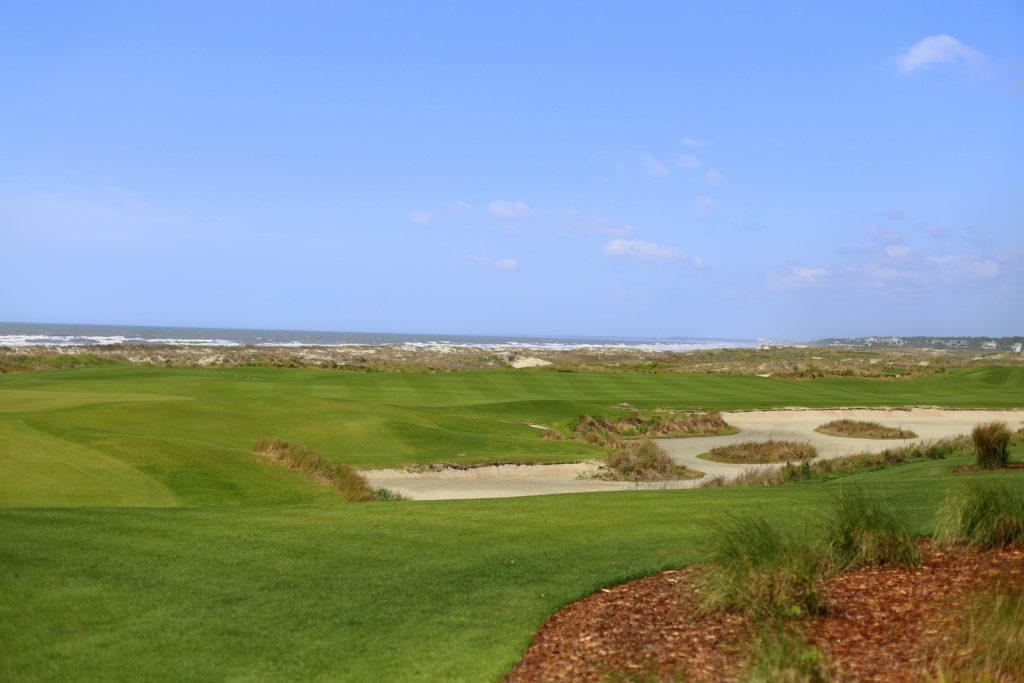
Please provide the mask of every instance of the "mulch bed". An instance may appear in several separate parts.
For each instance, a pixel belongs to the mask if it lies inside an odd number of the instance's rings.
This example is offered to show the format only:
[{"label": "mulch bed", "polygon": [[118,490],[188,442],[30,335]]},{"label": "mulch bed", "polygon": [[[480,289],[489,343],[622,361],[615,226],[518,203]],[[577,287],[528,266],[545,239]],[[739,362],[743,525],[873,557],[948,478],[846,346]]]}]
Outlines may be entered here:
[{"label": "mulch bed", "polygon": [[963,465],[954,467],[953,472],[956,473],[979,472],[999,472],[1007,470],[1024,470],[1024,462],[1014,462],[1016,463],[1011,463],[1004,468],[990,469],[981,468],[975,465]]},{"label": "mulch bed", "polygon": [[[510,683],[545,681],[657,680],[662,676],[681,674],[690,682],[738,681],[746,663],[748,648],[756,632],[756,624],[739,614],[701,610],[700,565],[654,575],[605,589],[572,604],[550,617],[506,680]],[[857,570],[823,580],[821,586],[828,612],[805,622],[808,643],[823,652],[834,674],[843,681],[919,681],[944,646],[944,637],[952,628],[958,609],[968,603],[975,592],[1000,579],[1024,584],[1024,551],[1014,550],[964,554],[921,542],[922,565],[915,568],[899,566]]]}]

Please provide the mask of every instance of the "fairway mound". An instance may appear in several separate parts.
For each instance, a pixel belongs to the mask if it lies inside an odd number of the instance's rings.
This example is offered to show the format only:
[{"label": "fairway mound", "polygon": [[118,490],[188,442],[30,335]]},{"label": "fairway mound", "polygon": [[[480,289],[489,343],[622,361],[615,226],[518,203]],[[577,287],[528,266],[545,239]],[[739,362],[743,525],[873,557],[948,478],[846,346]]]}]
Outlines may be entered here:
[{"label": "fairway mound", "polygon": [[[746,615],[702,608],[701,566],[690,566],[603,589],[560,610],[546,621],[521,659],[505,679],[510,683],[545,681],[662,680],[709,682],[744,680],[745,669],[758,628]],[[935,674],[940,667],[957,666],[949,638],[978,596],[998,583],[1018,591],[1024,588],[1024,550],[1010,550],[969,553],[942,549],[929,542],[920,542],[922,564],[916,568],[897,565],[852,571],[821,581],[827,612],[804,622],[807,645],[821,652],[833,675],[847,681],[918,681]]]}]

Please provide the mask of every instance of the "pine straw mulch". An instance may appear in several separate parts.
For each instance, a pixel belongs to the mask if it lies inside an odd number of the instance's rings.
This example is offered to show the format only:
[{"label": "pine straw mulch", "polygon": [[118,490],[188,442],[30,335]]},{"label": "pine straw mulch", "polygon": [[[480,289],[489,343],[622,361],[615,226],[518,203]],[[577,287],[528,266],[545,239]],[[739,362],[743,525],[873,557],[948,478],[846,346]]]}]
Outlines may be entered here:
[{"label": "pine straw mulch", "polygon": [[[549,617],[507,679],[508,683],[547,681],[656,680],[679,673],[689,682],[737,681],[742,673],[757,626],[740,614],[701,610],[700,566],[693,566],[624,583],[583,598]],[[899,566],[857,570],[823,580],[821,586],[828,612],[805,621],[808,644],[822,651],[833,673],[839,681],[920,681],[937,655],[949,649],[946,637],[954,626],[957,614],[977,591],[1001,579],[1024,585],[1024,551],[1016,550],[964,553],[921,542],[922,565],[915,568]]]}]

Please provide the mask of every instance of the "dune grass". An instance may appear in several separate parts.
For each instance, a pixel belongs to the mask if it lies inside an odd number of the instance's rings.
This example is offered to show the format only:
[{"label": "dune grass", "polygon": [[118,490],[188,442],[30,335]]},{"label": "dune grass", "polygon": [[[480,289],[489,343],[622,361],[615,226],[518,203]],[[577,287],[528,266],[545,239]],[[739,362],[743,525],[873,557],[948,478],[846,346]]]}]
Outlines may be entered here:
[{"label": "dune grass", "polygon": [[978,425],[972,430],[971,436],[978,466],[987,469],[1006,467],[1009,463],[1009,444],[1013,435],[1006,423],[997,421]]},{"label": "dune grass", "polygon": [[887,564],[902,564],[916,566],[920,561],[918,545],[894,507],[887,502],[869,499],[861,491],[842,490],[835,511],[828,516],[826,524],[828,541],[826,553],[831,570],[836,573],[863,566],[879,566]]},{"label": "dune grass", "polygon": [[821,425],[814,430],[827,435],[844,437],[881,439],[907,439],[916,438],[917,434],[910,430],[894,427],[885,426],[877,422],[847,419],[837,419]]},{"label": "dune grass", "polygon": [[710,461],[738,464],[759,464],[778,463],[809,460],[817,456],[817,450],[809,443],[769,439],[765,441],[749,441],[712,448],[707,454],[700,456]]},{"label": "dune grass", "polygon": [[1024,587],[1007,583],[999,583],[980,596],[978,600],[962,609],[956,620],[957,627],[950,636],[948,645],[938,657],[939,682],[968,681],[1024,681]]},{"label": "dune grass", "polygon": [[604,479],[647,482],[699,478],[702,473],[677,465],[658,444],[649,439],[625,441],[604,459],[604,468],[599,476]]},{"label": "dune grass", "polygon": [[1012,488],[982,483],[975,483],[951,495],[942,507],[937,524],[937,539],[947,544],[964,544],[969,547],[978,549],[997,548],[1024,548],[1024,495]]},{"label": "dune grass", "polygon": [[708,608],[733,610],[761,618],[771,618],[817,614],[820,608],[820,597],[816,585],[823,558],[821,552],[806,535],[789,529],[784,530],[760,517],[751,517],[733,519],[719,528],[713,544],[705,578],[705,597]]},{"label": "dune grass", "polygon": [[326,460],[312,449],[302,444],[289,443],[278,439],[264,438],[257,442],[254,451],[280,462],[287,467],[300,471],[305,475],[321,482],[343,495],[348,502],[361,502],[396,499],[395,495],[385,489],[371,489],[366,479],[352,468],[347,465]]}]

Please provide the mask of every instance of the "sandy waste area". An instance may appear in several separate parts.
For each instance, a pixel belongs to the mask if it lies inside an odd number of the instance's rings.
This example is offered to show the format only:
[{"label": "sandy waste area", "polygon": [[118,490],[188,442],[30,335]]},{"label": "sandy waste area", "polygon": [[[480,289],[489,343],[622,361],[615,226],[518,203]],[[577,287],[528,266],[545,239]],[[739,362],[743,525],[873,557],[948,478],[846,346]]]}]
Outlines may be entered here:
[{"label": "sandy waste area", "polygon": [[[731,464],[711,462],[697,457],[715,447],[744,441],[773,439],[809,442],[817,449],[820,460],[864,452],[875,452],[916,442],[967,433],[977,424],[995,420],[1006,421],[1014,431],[1024,425],[1024,410],[955,410],[928,408],[904,409],[836,409],[818,410],[798,409],[722,412],[724,419],[739,430],[735,435],[660,439],[658,443],[679,464],[712,476],[734,477],[745,469],[778,467],[774,465]],[[385,487],[412,499],[430,500],[510,497],[563,493],[647,489],[690,488],[698,486],[701,480],[641,483],[589,479],[600,467],[596,461],[568,464],[538,465],[498,465],[463,469],[449,468],[427,471],[386,470],[362,470],[372,487]],[[907,428],[919,436],[914,439],[870,439],[838,437],[817,433],[815,428],[829,421],[840,418],[874,421],[886,426]]]}]

